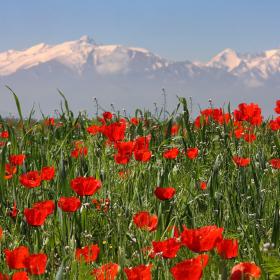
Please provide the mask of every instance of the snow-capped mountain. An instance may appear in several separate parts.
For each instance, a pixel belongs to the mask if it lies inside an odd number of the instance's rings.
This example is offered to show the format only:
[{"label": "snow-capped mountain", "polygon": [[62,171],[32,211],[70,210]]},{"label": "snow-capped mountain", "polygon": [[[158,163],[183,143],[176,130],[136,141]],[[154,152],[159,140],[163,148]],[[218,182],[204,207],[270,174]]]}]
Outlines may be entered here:
[{"label": "snow-capped mountain", "polygon": [[[154,70],[165,65],[165,60],[149,52],[148,50],[139,48],[130,48],[118,45],[97,45],[93,40],[86,36],[82,36],[79,40],[66,42],[58,45],[52,46],[42,43],[22,51],[10,50],[6,52],[0,53],[0,76],[8,76],[22,70],[28,70],[45,63],[56,62],[81,75],[87,67],[94,67],[97,73],[102,75],[118,73],[126,73],[132,70],[136,71],[140,67],[147,71],[150,66],[152,71]],[[146,64],[141,63],[142,61]]]},{"label": "snow-capped mountain", "polygon": [[171,61],[154,54],[146,49],[116,45],[101,45],[86,36],[82,36],[79,40],[66,42],[56,45],[39,44],[22,51],[10,50],[0,53],[0,112],[8,109],[12,106],[11,102],[6,100],[4,84],[7,84],[17,92],[23,101],[26,110],[33,102],[39,103],[43,110],[50,110],[55,107],[58,100],[56,88],[63,90],[77,109],[88,108],[93,95],[106,104],[115,103],[120,107],[148,106],[159,98],[163,87],[167,89],[171,102],[175,102],[175,95],[192,95],[195,100],[203,105],[209,97],[220,103],[227,101],[239,102],[250,98],[262,100],[264,96],[271,95],[271,100],[278,95],[280,87],[280,49],[272,49],[259,54],[240,54],[231,49],[226,49],[216,55],[206,63],[186,61]]}]

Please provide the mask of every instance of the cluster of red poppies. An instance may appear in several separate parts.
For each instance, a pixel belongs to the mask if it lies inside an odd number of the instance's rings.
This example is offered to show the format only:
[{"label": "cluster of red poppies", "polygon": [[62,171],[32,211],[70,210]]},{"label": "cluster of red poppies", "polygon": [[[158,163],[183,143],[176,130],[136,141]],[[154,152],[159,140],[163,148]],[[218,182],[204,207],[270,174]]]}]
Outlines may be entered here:
[{"label": "cluster of red poppies", "polygon": [[259,104],[252,103],[248,104],[244,103],[242,103],[238,105],[238,109],[234,110],[234,117],[236,121],[240,121],[244,122],[244,121],[249,123],[252,125],[257,125],[257,126],[261,124],[263,119],[261,112],[261,108],[257,105]]},{"label": "cluster of red poppies", "polygon": [[[28,208],[24,210],[24,214],[26,218],[27,224],[34,226],[40,226],[44,224],[45,220],[48,216],[54,212],[55,205],[53,201],[49,200],[47,201],[39,202],[34,204],[32,208]],[[101,186],[101,181],[96,179],[93,177],[77,177],[71,181],[71,189],[75,192],[80,196],[92,196]],[[58,201],[58,206],[62,211],[67,212],[74,212],[78,210],[81,205],[81,200],[77,197],[61,197]],[[27,183],[30,185],[30,182]]]},{"label": "cluster of red poppies", "polygon": [[[20,270],[22,271],[15,272],[12,277],[12,280],[29,280],[28,275],[41,275],[45,273],[48,258],[46,254],[42,253],[34,254],[30,254],[28,247],[24,246],[20,246],[12,250],[4,249],[4,253],[6,258],[6,262],[9,268],[13,270]],[[9,279],[9,276],[4,274],[0,273],[0,279]]]},{"label": "cluster of red poppies", "polygon": [[[141,250],[148,252],[148,257],[155,261],[159,258],[170,259],[176,258],[182,246],[199,255],[179,262],[169,269],[175,280],[200,280],[211,256],[216,253],[221,259],[230,259],[238,257],[238,240],[223,237],[224,229],[213,225],[203,227],[190,229],[184,226],[181,231],[176,227],[171,227],[171,237],[164,240],[153,241],[150,247]],[[126,165],[133,159],[144,163],[151,160],[154,152],[150,146],[151,136],[138,136],[129,141],[125,140],[128,125],[128,121],[124,119],[115,120],[113,114],[109,112],[104,112],[103,117],[99,119],[100,125],[92,125],[87,128],[88,133],[95,135],[99,134],[103,135],[113,151],[112,156],[116,164]],[[23,214],[27,224],[34,227],[42,226],[50,215],[54,214],[58,208],[65,212],[71,213],[81,209],[83,197],[93,196],[102,186],[101,179],[90,176],[80,176],[70,180],[70,186],[75,196],[62,196],[55,200],[47,200],[33,203],[32,207],[23,209]],[[219,108],[204,109],[195,120],[193,126],[198,129],[209,124],[212,120],[215,124],[227,124],[232,120],[233,128],[229,136],[233,136],[237,139],[243,139],[250,144],[257,140],[254,130],[256,126],[260,126],[263,119],[259,106],[253,103],[249,104],[241,103],[233,114],[225,113]],[[11,269],[20,270],[13,274],[12,279],[28,279],[29,275],[40,275],[45,273],[48,256],[42,253],[30,254],[28,248],[23,245],[12,250],[4,249],[7,266]],[[178,147],[178,143],[174,141],[170,146],[161,150],[160,156],[164,163],[176,162],[179,157],[186,158],[189,163],[195,163],[204,151],[198,147],[192,146],[182,149]],[[43,181],[52,181],[56,175],[55,166],[45,166],[38,170],[33,170],[19,174],[19,183],[29,190],[44,185]],[[249,279],[249,277],[260,278],[261,270],[256,264],[248,262],[242,262],[232,267],[230,280]],[[156,232],[158,228],[158,216],[147,211],[139,211],[133,215],[132,221],[137,228],[150,232]],[[76,248],[75,257],[77,261],[91,263],[96,261],[100,253],[99,244],[90,244],[81,248]],[[129,268],[124,268],[124,272],[129,280],[152,279],[152,273],[153,265],[148,263]],[[11,154],[5,164],[5,179],[10,181],[17,172],[18,166],[23,166],[26,171],[25,161],[27,157],[23,154]],[[115,263],[107,263],[93,270],[92,273],[97,280],[112,280],[116,278],[120,270],[120,265]],[[172,200],[176,195],[176,189],[172,187],[157,186],[154,191],[155,197],[161,201]],[[88,156],[88,150],[83,141],[74,141],[74,148],[71,152],[71,157],[75,159]],[[95,199],[91,201],[97,210],[102,210],[106,213],[110,206],[110,199]],[[243,157],[236,155],[231,159],[240,169],[250,165],[251,161],[250,157]],[[170,130],[171,135],[177,135],[181,129],[183,134],[187,132],[177,124],[172,124]],[[272,130],[280,130],[280,116],[274,120],[270,121],[269,126]],[[275,169],[280,169],[280,158],[271,158],[268,163]],[[142,122],[146,125],[143,120],[135,117],[129,121],[131,126],[137,126]],[[15,201],[10,214],[12,218],[16,217],[19,211]],[[4,129],[0,134],[0,138],[9,139],[9,132]],[[49,118],[44,125],[53,126],[57,123],[53,118]],[[207,181],[203,181],[198,184],[203,191],[207,188]],[[280,115],[280,99],[276,104],[275,112]],[[129,170],[119,172],[120,176],[124,177],[128,174]],[[0,274],[0,279],[9,279],[6,275]]]},{"label": "cluster of red poppies", "polygon": [[81,157],[79,156],[83,156],[86,157],[88,153],[88,149],[84,144],[82,141],[75,141],[74,145],[74,149],[71,152],[71,157],[76,158]]},{"label": "cluster of red poppies", "polygon": [[33,188],[38,187],[41,185],[42,181],[49,181],[53,179],[55,175],[55,171],[54,167],[43,167],[41,171],[36,171],[38,170],[32,171],[30,171],[21,175],[20,178],[20,183],[27,188]]},{"label": "cluster of red poppies", "polygon": [[202,126],[206,125],[212,120],[219,124],[228,123],[231,117],[232,116],[228,113],[224,113],[222,109],[220,108],[207,108],[209,109],[202,110],[199,116],[195,119],[194,124],[194,125],[196,128],[200,128]]},{"label": "cluster of red poppies", "polygon": [[3,130],[2,132],[1,130],[0,137],[0,138],[4,139],[8,139],[9,137],[9,132],[7,130]]},{"label": "cluster of red poppies", "polygon": [[[199,253],[197,257],[185,260],[178,263],[169,270],[176,280],[200,280],[203,274],[203,269],[207,266],[210,256],[204,253],[215,249],[222,259],[231,259],[237,257],[238,253],[238,241],[235,239],[227,239],[223,238],[223,228],[219,228],[215,226],[208,226],[195,229],[189,229],[185,227],[180,235],[177,228],[173,229],[173,237],[167,239],[163,241],[152,241],[152,248],[145,248],[145,251],[149,252],[149,258],[162,257],[168,259],[175,258],[180,248],[184,246],[191,250],[192,252]],[[232,268],[230,279],[235,280],[251,277],[259,278],[261,274],[260,268],[253,263],[244,262],[236,265]],[[136,280],[140,279],[151,280],[152,276],[151,272],[153,264],[142,265],[129,268],[124,268],[124,271],[127,276],[128,280]],[[114,280],[120,269],[119,265],[115,263],[109,263],[91,271],[97,280],[106,279]],[[134,223],[140,228],[150,231],[156,230],[157,221],[157,217],[146,212],[142,212],[136,214],[133,218]],[[99,245],[93,244],[76,250],[76,259],[88,263],[96,261],[100,251]]]},{"label": "cluster of red poppies", "polygon": [[133,141],[123,141],[125,136],[126,126],[126,119],[121,119],[116,122],[108,123],[104,120],[111,120],[113,116],[107,114],[110,112],[106,112],[103,114],[104,118],[100,120],[102,120],[102,125],[98,126],[99,125],[94,125],[90,126],[87,130],[90,134],[94,135],[98,133],[102,133],[106,137],[110,143],[114,144],[114,148],[115,148],[117,152],[114,157],[117,164],[127,164],[130,160],[133,153],[135,160],[145,162],[149,161],[152,155],[151,151],[149,149],[150,136],[144,137],[138,137]]},{"label": "cluster of red poppies", "polygon": [[[180,151],[177,147],[169,149],[165,151],[164,150],[163,156],[164,158],[169,159],[175,159],[179,155]],[[198,148],[194,147],[195,148],[189,148],[185,151],[182,153],[184,154],[191,160],[195,160],[193,159],[197,158],[199,152]]]},{"label": "cluster of red poppies", "polygon": [[[178,263],[169,270],[176,280],[200,280],[203,274],[203,269],[207,266],[209,259],[209,255],[204,254],[215,249],[222,259],[231,259],[237,257],[238,253],[238,241],[235,239],[229,239],[223,238],[223,228],[219,228],[215,226],[207,226],[195,229],[189,229],[185,227],[180,235],[177,228],[173,229],[173,237],[167,239],[163,241],[152,241],[152,248],[143,248],[148,252],[150,258],[161,257],[168,259],[176,258],[178,252],[183,245],[192,251],[199,254],[197,257],[185,260]],[[259,278],[261,274],[260,268],[253,263],[246,262],[242,262],[232,267],[230,279],[235,280],[246,279],[250,277]],[[124,268],[124,272],[129,280],[136,280],[144,279],[151,280],[152,276],[151,272],[153,264],[142,265],[130,268]],[[157,221],[157,217],[146,212],[142,212],[136,214],[133,218],[134,223],[140,228],[150,231],[156,230]],[[96,279],[115,279],[120,269],[119,265],[115,263],[108,263],[97,269],[94,269],[92,273],[96,276]],[[76,257],[79,261],[83,260],[87,263],[94,262],[97,258],[100,251],[99,247],[93,244],[76,250]],[[105,274],[107,277],[103,278]]]},{"label": "cluster of red poppies", "polygon": [[[215,249],[222,259],[231,259],[238,256],[238,241],[235,239],[227,239],[223,237],[223,228],[219,228],[215,226],[207,226],[195,229],[184,228],[180,235],[178,228],[173,228],[173,237],[160,241],[152,241],[152,247],[146,248],[144,250],[149,252],[149,258],[162,257],[168,259],[175,258],[178,252],[183,245],[193,252],[201,254],[195,258],[182,261],[170,269],[170,270],[175,280],[194,280],[202,278],[203,269],[207,266],[209,256],[204,253]],[[242,279],[242,277],[249,277],[249,276],[258,278],[261,274],[260,268],[253,263],[241,263],[236,265],[232,269],[231,280]],[[156,215],[153,215],[145,211],[134,214],[133,221],[138,228],[146,230],[150,232],[156,230],[158,219]],[[151,279],[151,270],[152,265],[142,266],[142,268],[148,280]],[[142,278],[134,278],[138,280]]]},{"label": "cluster of red poppies", "polygon": [[150,152],[149,147],[150,137],[142,137],[142,136],[137,138],[133,141],[126,141],[128,142],[123,141],[115,143],[115,148],[117,152],[114,157],[116,163],[121,164],[127,164],[130,160],[133,153],[136,161],[146,162],[149,161],[152,155],[151,150]]},{"label": "cluster of red poppies", "polygon": [[[33,204],[32,208],[28,208],[24,209],[24,215],[28,224],[34,226],[39,226],[43,225],[47,217],[53,213],[55,208],[55,203],[51,200],[47,200]],[[39,171],[30,171],[21,175],[20,176],[20,183],[28,189],[35,188],[40,186],[42,181],[49,181],[53,179],[55,175],[55,167],[44,167]],[[70,184],[72,189],[80,196],[90,196],[94,194],[101,186],[101,181],[96,179],[93,177],[77,177],[72,180]],[[58,205],[63,211],[68,212],[74,212],[78,210],[81,205],[81,200],[77,197],[61,197],[58,201]],[[20,154],[18,155],[11,155],[9,159],[11,166],[22,165],[25,159],[25,155]],[[16,216],[18,212],[14,204],[14,208],[11,214],[12,218]],[[5,179],[10,179],[6,175]],[[6,172],[7,174],[7,164],[6,166]],[[10,168],[11,168],[9,164],[8,166]]]},{"label": "cluster of red poppies", "polygon": [[[272,119],[269,123],[270,130],[271,129],[275,131],[280,130],[280,116],[279,116],[274,119]],[[277,100],[276,103],[276,107],[274,109],[275,113],[279,115],[280,113],[280,100]]]}]

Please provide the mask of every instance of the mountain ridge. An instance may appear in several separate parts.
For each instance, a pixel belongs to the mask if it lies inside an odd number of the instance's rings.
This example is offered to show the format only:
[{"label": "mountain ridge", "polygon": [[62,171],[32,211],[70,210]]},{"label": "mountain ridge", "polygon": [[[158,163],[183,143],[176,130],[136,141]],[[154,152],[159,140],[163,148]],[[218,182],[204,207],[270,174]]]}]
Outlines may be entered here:
[{"label": "mountain ridge", "polygon": [[208,106],[207,101],[210,98],[216,101],[218,105],[227,102],[237,103],[256,100],[261,103],[272,104],[279,95],[280,85],[280,48],[267,50],[257,54],[243,54],[229,48],[223,50],[206,62],[192,61],[188,60],[180,61],[173,61],[160,56],[144,48],[130,47],[119,45],[106,45],[98,44],[88,36],[84,36],[79,39],[54,45],[40,43],[21,51],[15,50],[10,50],[0,53],[0,112],[9,110],[14,111],[14,106],[4,93],[4,85],[8,85],[18,93],[23,103],[23,107],[27,112],[35,101],[43,109],[49,112],[60,102],[55,90],[59,88],[73,101],[75,110],[87,108],[92,108],[90,104],[93,96],[98,97],[102,103],[114,103],[121,107],[128,107],[135,108],[140,105],[148,108],[155,101],[161,99],[161,89],[165,88],[170,95],[169,102],[171,107],[176,101],[176,95],[187,96],[192,96],[200,106]]},{"label": "mountain ridge", "polygon": [[229,48],[223,50],[214,56],[207,62],[192,62],[188,60],[180,61],[172,61],[155,54],[145,48],[129,47],[117,44],[115,45],[99,45],[94,40],[87,36],[82,36],[79,40],[69,41],[60,44],[52,45],[41,43],[21,51],[15,50],[10,50],[0,53],[0,76],[8,76],[13,74],[20,70],[25,70],[42,63],[46,63],[54,60],[81,74],[82,69],[90,59],[99,74],[109,74],[122,72],[126,73],[131,71],[130,64],[136,56],[142,56],[142,59],[152,60],[153,64],[148,65],[141,70],[153,72],[161,68],[167,70],[170,66],[175,72],[179,69],[174,69],[174,65],[180,68],[185,64],[185,71],[192,70],[219,69],[241,78],[251,76],[261,80],[265,80],[275,73],[280,73],[280,49],[273,49],[264,51],[258,55],[249,55],[241,54]]}]

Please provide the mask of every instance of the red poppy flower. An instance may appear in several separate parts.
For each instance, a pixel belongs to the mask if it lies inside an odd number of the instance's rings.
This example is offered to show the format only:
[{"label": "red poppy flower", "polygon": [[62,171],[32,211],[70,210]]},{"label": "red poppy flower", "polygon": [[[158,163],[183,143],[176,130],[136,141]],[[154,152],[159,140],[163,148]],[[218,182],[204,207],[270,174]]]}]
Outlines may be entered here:
[{"label": "red poppy flower", "polygon": [[139,124],[139,119],[135,117],[134,117],[130,119],[130,123],[136,126]]},{"label": "red poppy flower", "polygon": [[20,178],[20,183],[24,186],[28,188],[34,188],[40,186],[41,182],[41,177],[38,171],[31,171],[21,175]]},{"label": "red poppy flower", "polygon": [[93,177],[78,177],[72,180],[71,181],[71,187],[78,195],[83,196],[90,196],[97,192],[101,187],[101,181],[96,179]]},{"label": "red poppy flower", "polygon": [[173,136],[177,135],[180,127],[176,124],[174,124],[173,126],[172,124],[171,131],[171,135]]},{"label": "red poppy flower", "polygon": [[75,149],[71,151],[71,157],[74,158],[78,158],[79,156],[79,150],[77,149]]},{"label": "red poppy flower", "polygon": [[149,136],[140,136],[136,138],[135,137],[134,144],[134,149],[137,150],[148,150],[149,148],[150,141],[151,139],[151,135],[147,135]]},{"label": "red poppy flower", "polygon": [[3,230],[1,226],[0,228],[0,239],[1,241],[3,234]]},{"label": "red poppy flower", "polygon": [[214,225],[212,226],[207,226],[195,229],[189,229],[185,227],[181,235],[181,240],[183,245],[184,245],[194,252],[199,253],[212,250],[212,249],[216,247],[216,244],[222,240],[222,238],[223,228],[218,228],[218,227]]},{"label": "red poppy flower", "polygon": [[6,274],[2,274],[0,271],[0,280],[9,280],[9,276]]},{"label": "red poppy flower", "polygon": [[118,264],[114,263],[107,263],[109,264],[105,264],[100,267],[93,270],[92,274],[95,276],[96,280],[112,280],[116,279],[118,273],[120,268]]},{"label": "red poppy flower", "polygon": [[228,123],[231,117],[232,116],[228,113],[225,113],[224,115],[222,108],[208,108],[201,111],[200,116],[197,117],[194,122],[194,126],[197,128],[199,128],[208,124],[210,120],[212,120],[221,125],[225,123]]},{"label": "red poppy flower", "polygon": [[252,278],[256,278],[254,279],[260,278],[261,274],[261,270],[258,266],[253,263],[245,262],[244,262],[236,265],[232,268],[230,280],[248,280]]},{"label": "red poppy flower", "polygon": [[277,100],[276,103],[276,108],[275,106],[274,111],[278,114],[280,114],[280,100]]},{"label": "red poppy flower", "polygon": [[47,200],[45,201],[34,203],[32,208],[34,209],[35,208],[41,210],[41,209],[45,209],[47,211],[47,215],[49,215],[53,213],[54,212],[55,204],[52,200]]},{"label": "red poppy flower", "polygon": [[247,133],[245,134],[244,135],[244,140],[249,143],[251,143],[255,141],[256,139],[256,135],[252,133]]},{"label": "red poppy flower", "polygon": [[119,153],[115,155],[114,158],[116,163],[119,164],[124,164],[122,165],[128,164],[129,160],[130,162],[130,157],[123,154],[119,154]]},{"label": "red poppy flower", "polygon": [[235,128],[234,133],[235,137],[238,139],[242,138],[244,134],[244,130],[243,127],[241,127],[236,129]]},{"label": "red poppy flower", "polygon": [[235,120],[240,121],[244,121],[248,122],[252,125],[254,125],[259,126],[262,122],[263,117],[262,117],[261,113],[261,109],[258,105],[258,104],[251,103],[251,104],[242,103],[238,105],[238,109],[235,110],[234,113]]},{"label": "red poppy flower", "polygon": [[165,188],[161,187],[157,187],[154,192],[155,195],[158,199],[163,200],[168,200],[172,198],[174,197],[172,196],[174,196],[176,192],[175,188],[171,187],[167,187]]},{"label": "red poppy flower", "polygon": [[233,160],[237,166],[242,167],[248,166],[250,163],[250,158],[244,158],[236,156],[235,157],[234,155]]},{"label": "red poppy flower", "polygon": [[156,215],[151,215],[149,212],[145,211],[141,211],[139,212],[133,216],[133,221],[135,225],[139,228],[144,229],[149,231],[153,231],[156,230],[158,222],[158,219]]},{"label": "red poppy flower", "polygon": [[27,258],[25,262],[28,273],[32,274],[33,275],[40,275],[45,273],[46,267],[47,262],[48,258],[46,254],[40,253],[42,254],[33,254],[28,257]]},{"label": "red poppy flower", "polygon": [[174,159],[178,156],[179,152],[179,149],[177,148],[173,148],[171,149],[170,149],[166,151],[163,153],[163,157],[167,159]]},{"label": "red poppy flower", "polygon": [[128,156],[128,157],[132,155],[134,148],[134,141],[126,141],[128,142],[121,141],[123,142],[118,142],[115,144],[115,148],[116,148],[119,154]]},{"label": "red poppy flower", "polygon": [[111,120],[113,116],[111,112],[104,112],[103,114],[103,118],[106,120]]},{"label": "red poppy flower", "polygon": [[121,141],[124,139],[126,128],[126,121],[123,119],[122,118],[119,122],[115,122],[108,125],[103,125],[105,126],[100,127],[99,131],[105,136],[107,137],[110,142],[116,142]]},{"label": "red poppy flower", "polygon": [[3,131],[0,133],[0,137],[5,139],[9,138],[9,132],[7,131]]},{"label": "red poppy flower", "polygon": [[139,161],[146,162],[150,160],[152,154],[150,150],[149,149],[150,136],[139,136],[141,137],[137,137],[134,141],[134,156],[137,161]]},{"label": "red poppy flower", "polygon": [[207,182],[201,182],[200,184],[200,188],[201,190],[205,190],[207,187]]},{"label": "red poppy flower", "polygon": [[212,119],[217,123],[221,124],[226,123],[229,121],[230,117],[230,115],[228,114],[224,114],[222,109],[220,108],[213,108],[211,114]]},{"label": "red poppy flower", "polygon": [[224,124],[224,123],[228,124],[231,118],[231,114],[230,113],[226,113],[224,114],[220,117],[218,122],[220,123],[218,124]]},{"label": "red poppy flower", "polygon": [[203,254],[205,255],[199,255],[198,257],[190,259],[187,259],[179,263],[178,263],[173,267],[170,270],[175,280],[200,280],[202,276],[203,272],[203,268],[207,265],[209,257],[208,256],[208,255]]},{"label": "red poppy flower", "polygon": [[234,239],[223,239],[221,242],[217,243],[217,251],[220,256],[225,259],[229,259],[237,257],[238,253],[238,240]]},{"label": "red poppy flower", "polygon": [[[12,275],[12,280],[29,280],[30,278],[29,279],[28,275],[26,271],[19,271],[21,272],[17,272]],[[0,279],[1,280],[1,276]]]},{"label": "red poppy flower", "polygon": [[24,154],[20,154],[16,155],[10,155],[9,158],[9,162],[13,165],[22,165],[26,157]]},{"label": "red poppy flower", "polygon": [[194,126],[197,128],[201,128],[201,126],[204,126],[208,124],[209,122],[209,117],[206,115],[202,114],[196,118],[194,122]]},{"label": "red poppy flower", "polygon": [[197,158],[199,150],[197,149],[199,148],[188,148],[186,152],[186,156],[187,155],[189,159],[193,160],[193,159]]},{"label": "red poppy flower", "polygon": [[78,261],[82,261],[83,259],[86,263],[95,262],[99,254],[100,250],[100,248],[96,245],[93,244],[93,245],[86,246],[82,248],[77,248],[76,251],[76,258]]},{"label": "red poppy flower", "polygon": [[17,171],[17,167],[10,164],[5,164],[5,174],[4,179],[7,180],[11,179],[13,176]]},{"label": "red poppy flower", "polygon": [[87,128],[87,132],[93,135],[95,135],[100,132],[100,126],[96,125],[93,125]]},{"label": "red poppy flower", "polygon": [[135,150],[134,152],[134,156],[135,160],[143,162],[148,162],[151,158],[152,154],[151,151],[147,150]]},{"label": "red poppy flower", "polygon": [[44,124],[47,126],[54,126],[55,124],[55,119],[52,117],[45,119]]},{"label": "red poppy flower", "polygon": [[132,155],[134,148],[134,143],[133,141],[129,141],[127,142],[119,142],[115,144],[115,148],[116,148],[118,152],[115,156],[115,162],[119,164],[127,164],[129,161]]},{"label": "red poppy flower", "polygon": [[80,156],[85,156],[83,157],[87,156],[88,152],[88,151],[87,147],[85,147],[83,142],[81,141],[77,141],[75,142],[75,146],[74,150],[71,151],[71,157],[76,158],[78,158]]},{"label": "red poppy flower", "polygon": [[181,242],[176,239],[178,238],[170,238],[163,241],[153,241],[152,243],[153,247],[153,251],[152,252],[149,256],[153,259],[156,255],[160,255],[164,258],[174,258],[177,256],[177,252],[178,252],[181,246]]},{"label": "red poppy flower", "polygon": [[27,208],[25,209],[24,210],[24,215],[28,224],[32,226],[39,226],[43,225],[46,219],[49,214],[48,210],[44,208]]},{"label": "red poppy flower", "polygon": [[53,179],[55,175],[55,169],[54,167],[50,167],[46,166],[48,167],[43,167],[41,170],[41,180],[44,180],[49,181]]},{"label": "red poppy flower", "polygon": [[271,159],[269,162],[274,169],[280,169],[280,159],[274,158],[275,159]]},{"label": "red poppy flower", "polygon": [[59,207],[65,212],[73,212],[77,211],[80,207],[81,206],[81,202],[79,198],[75,197],[61,197],[58,202],[58,207]]},{"label": "red poppy flower", "polygon": [[147,264],[149,265],[140,265],[136,267],[128,268],[124,268],[124,271],[128,279],[129,280],[152,280],[151,270],[152,266],[152,264]]},{"label": "red poppy flower", "polygon": [[10,211],[9,213],[10,217],[15,218],[17,215],[19,211],[17,208],[16,203],[17,202],[14,202],[13,207]]},{"label": "red poppy flower", "polygon": [[27,247],[23,246],[19,246],[13,250],[5,249],[4,251],[6,259],[6,262],[10,269],[19,269],[26,268],[25,261],[26,259],[29,255],[29,250]]},{"label": "red poppy flower", "polygon": [[269,124],[268,125],[268,126],[271,130],[276,131],[280,129],[280,125],[278,121],[274,120],[270,120]]},{"label": "red poppy flower", "polygon": [[268,125],[271,130],[276,131],[280,129],[280,116],[275,119],[270,121]]}]

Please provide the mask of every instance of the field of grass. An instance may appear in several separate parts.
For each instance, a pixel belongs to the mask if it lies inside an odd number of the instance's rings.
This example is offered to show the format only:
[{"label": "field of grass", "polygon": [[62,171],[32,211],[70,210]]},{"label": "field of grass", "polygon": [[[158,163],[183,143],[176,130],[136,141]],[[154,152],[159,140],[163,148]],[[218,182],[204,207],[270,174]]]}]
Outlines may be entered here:
[{"label": "field of grass", "polygon": [[[2,229],[0,244],[0,279],[127,279],[131,280],[168,279],[188,280],[205,279],[252,279],[280,279],[280,259],[279,255],[280,237],[279,199],[280,187],[280,119],[264,120],[257,104],[242,104],[231,113],[215,108],[204,109],[196,120],[190,120],[186,100],[181,98],[175,111],[164,118],[139,110],[129,118],[106,112],[97,119],[81,114],[75,118],[66,101],[59,117],[37,121],[22,118],[19,104],[19,121],[0,120],[0,164],[0,225]],[[280,113],[280,101],[278,107],[270,109]]]}]

